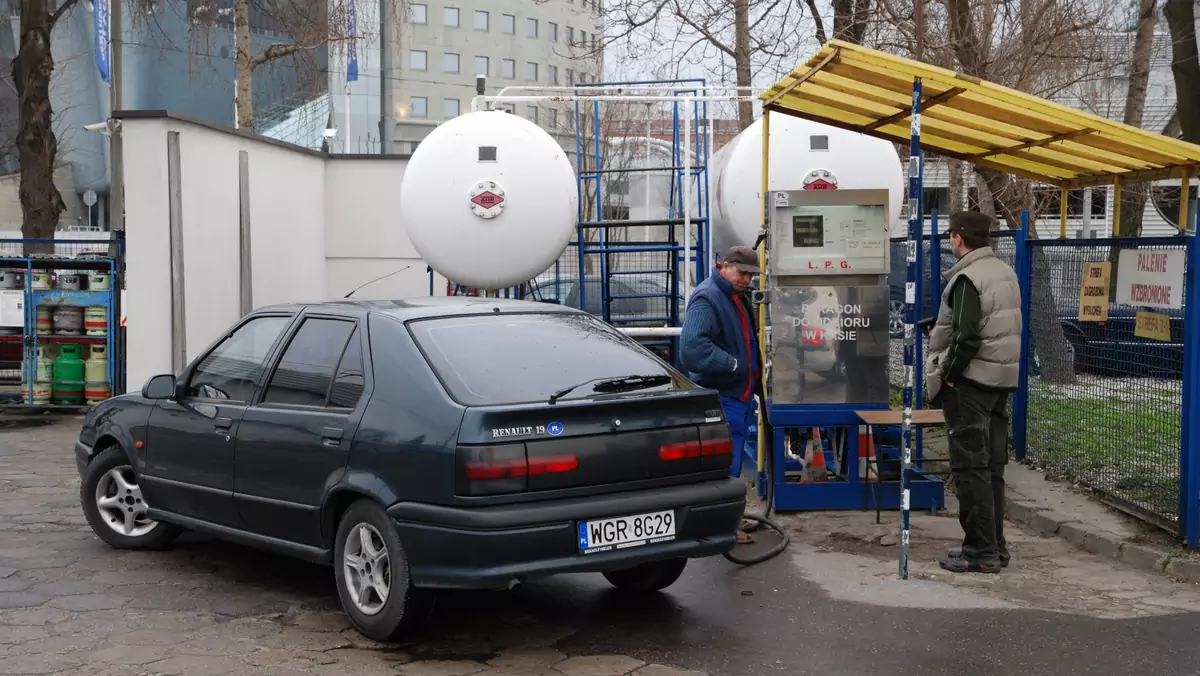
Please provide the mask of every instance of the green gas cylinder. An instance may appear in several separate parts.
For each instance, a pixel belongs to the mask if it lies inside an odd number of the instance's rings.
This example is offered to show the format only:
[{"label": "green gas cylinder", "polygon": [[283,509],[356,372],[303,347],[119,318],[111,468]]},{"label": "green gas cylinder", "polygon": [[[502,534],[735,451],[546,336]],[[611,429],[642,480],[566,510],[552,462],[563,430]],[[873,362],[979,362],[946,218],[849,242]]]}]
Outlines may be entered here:
[{"label": "green gas cylinder", "polygon": [[61,344],[59,348],[59,356],[55,361],[53,367],[53,403],[73,405],[82,404],[84,399],[85,363],[81,356],[81,347],[76,344]]}]

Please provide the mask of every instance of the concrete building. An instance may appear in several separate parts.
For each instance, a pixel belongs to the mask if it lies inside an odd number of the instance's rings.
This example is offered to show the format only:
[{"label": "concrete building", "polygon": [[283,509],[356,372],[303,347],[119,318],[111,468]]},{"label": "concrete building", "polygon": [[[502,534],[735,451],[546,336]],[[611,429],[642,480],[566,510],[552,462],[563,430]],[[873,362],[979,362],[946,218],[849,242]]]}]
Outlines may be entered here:
[{"label": "concrete building", "polygon": [[[477,75],[487,76],[487,93],[493,95],[508,85],[564,86],[600,81],[603,70],[601,42],[603,23],[599,0],[445,0],[441,2],[407,2],[408,18],[394,37],[393,68],[383,75],[394,99],[389,121],[395,124],[395,146],[391,152],[410,153],[433,128],[445,120],[470,111]],[[524,116],[562,138],[573,153],[574,105],[503,104],[508,111]]]}]

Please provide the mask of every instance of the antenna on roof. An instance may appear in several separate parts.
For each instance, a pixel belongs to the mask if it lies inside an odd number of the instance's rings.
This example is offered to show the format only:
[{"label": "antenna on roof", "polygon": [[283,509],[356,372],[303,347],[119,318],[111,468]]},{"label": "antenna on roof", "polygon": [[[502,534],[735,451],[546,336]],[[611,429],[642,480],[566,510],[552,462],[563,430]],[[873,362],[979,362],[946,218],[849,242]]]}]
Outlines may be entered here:
[{"label": "antenna on roof", "polygon": [[378,278],[368,281],[357,287],[347,294],[342,298],[348,298],[359,290],[368,285],[404,271],[410,268],[412,265],[408,265]]}]

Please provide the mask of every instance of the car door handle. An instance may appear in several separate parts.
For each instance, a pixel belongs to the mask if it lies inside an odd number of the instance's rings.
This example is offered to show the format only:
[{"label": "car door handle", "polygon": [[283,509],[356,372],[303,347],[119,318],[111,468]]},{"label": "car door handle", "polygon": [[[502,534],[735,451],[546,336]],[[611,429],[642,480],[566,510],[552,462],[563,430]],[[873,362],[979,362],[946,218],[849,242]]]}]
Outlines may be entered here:
[{"label": "car door handle", "polygon": [[341,428],[325,427],[322,433],[324,442],[328,445],[339,445],[343,439],[343,431]]},{"label": "car door handle", "polygon": [[225,417],[217,417],[214,421],[215,433],[223,437],[227,443],[231,440],[230,432],[233,422],[231,418]]}]

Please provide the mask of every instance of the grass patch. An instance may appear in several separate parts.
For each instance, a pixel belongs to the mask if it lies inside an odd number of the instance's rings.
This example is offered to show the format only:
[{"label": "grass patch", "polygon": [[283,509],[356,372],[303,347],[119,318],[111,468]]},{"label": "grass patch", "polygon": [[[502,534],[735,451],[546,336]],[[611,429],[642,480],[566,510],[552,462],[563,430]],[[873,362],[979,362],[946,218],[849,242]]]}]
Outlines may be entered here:
[{"label": "grass patch", "polygon": [[1106,387],[1104,382],[1059,388],[1036,381],[1030,384],[1026,440],[1028,457],[1041,467],[1168,518],[1175,518],[1178,509],[1181,400],[1178,389],[1167,386],[1142,385],[1124,379]]}]

